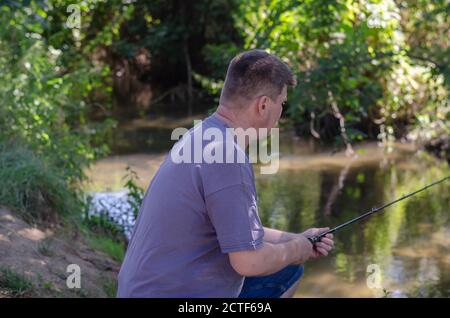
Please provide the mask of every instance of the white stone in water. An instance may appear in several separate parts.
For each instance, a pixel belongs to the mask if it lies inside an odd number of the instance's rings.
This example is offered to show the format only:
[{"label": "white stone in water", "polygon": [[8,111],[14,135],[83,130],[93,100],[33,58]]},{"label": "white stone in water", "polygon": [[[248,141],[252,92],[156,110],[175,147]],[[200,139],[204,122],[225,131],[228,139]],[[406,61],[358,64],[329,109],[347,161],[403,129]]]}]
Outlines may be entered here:
[{"label": "white stone in water", "polygon": [[88,214],[91,216],[94,215],[104,215],[123,228],[126,236],[129,240],[135,221],[132,207],[129,202],[128,191],[120,191],[118,192],[92,192],[88,194],[92,198]]}]

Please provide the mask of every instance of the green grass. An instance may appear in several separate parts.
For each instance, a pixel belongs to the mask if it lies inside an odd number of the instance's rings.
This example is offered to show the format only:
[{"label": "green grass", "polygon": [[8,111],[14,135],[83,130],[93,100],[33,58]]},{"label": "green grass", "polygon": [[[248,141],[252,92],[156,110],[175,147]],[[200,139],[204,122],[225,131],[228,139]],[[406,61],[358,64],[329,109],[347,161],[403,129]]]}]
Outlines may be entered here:
[{"label": "green grass", "polygon": [[30,291],[33,287],[32,283],[23,275],[15,272],[8,268],[1,267],[0,270],[0,287],[5,289],[15,297],[19,297]]},{"label": "green grass", "polygon": [[89,245],[94,249],[99,250],[105,253],[110,256],[115,260],[121,262],[123,261],[125,253],[125,248],[124,244],[113,239],[109,237],[97,235],[93,235],[88,238]]},{"label": "green grass", "polygon": [[104,284],[103,287],[104,290],[108,298],[116,298],[117,290],[117,281],[113,279],[107,279]]},{"label": "green grass", "polygon": [[126,237],[122,229],[105,215],[95,215],[89,216],[86,212],[84,218],[78,222],[78,227],[87,239],[87,241],[91,248],[102,251],[117,261],[122,262],[125,254],[126,246]]},{"label": "green grass", "polygon": [[55,165],[38,155],[27,147],[10,142],[8,143],[0,143],[0,179],[2,182],[0,189],[0,202],[19,213],[29,222],[42,221],[50,222],[57,220],[59,216],[64,216],[81,210],[81,205],[74,190],[69,187],[63,175],[63,171],[58,170]]}]

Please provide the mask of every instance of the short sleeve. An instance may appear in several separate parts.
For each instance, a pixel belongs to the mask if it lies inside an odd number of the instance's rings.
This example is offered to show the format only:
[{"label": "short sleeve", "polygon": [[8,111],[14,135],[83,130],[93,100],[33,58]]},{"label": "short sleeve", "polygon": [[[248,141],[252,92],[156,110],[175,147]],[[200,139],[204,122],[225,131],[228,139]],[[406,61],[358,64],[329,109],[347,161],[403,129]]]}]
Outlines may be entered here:
[{"label": "short sleeve", "polygon": [[227,253],[248,250],[254,250],[262,246],[263,242],[264,230],[258,214],[256,194],[250,184],[243,183],[228,186],[206,196],[205,200],[208,215],[216,231],[217,237],[222,253]]}]

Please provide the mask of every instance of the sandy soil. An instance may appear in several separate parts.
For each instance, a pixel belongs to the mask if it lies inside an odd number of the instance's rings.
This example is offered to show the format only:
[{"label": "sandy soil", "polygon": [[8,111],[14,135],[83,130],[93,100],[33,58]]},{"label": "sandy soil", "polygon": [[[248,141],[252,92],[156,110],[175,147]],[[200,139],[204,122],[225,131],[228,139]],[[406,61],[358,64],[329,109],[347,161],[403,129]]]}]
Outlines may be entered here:
[{"label": "sandy soil", "polygon": [[[77,233],[70,233],[66,230],[61,228],[51,229],[44,229],[31,226],[25,222],[16,214],[0,206],[0,269],[7,268],[25,277],[32,283],[33,287],[20,297],[107,297],[108,286],[112,286],[116,280],[120,265],[108,256],[100,252],[92,250]],[[69,264],[78,264],[81,272],[81,289],[71,289],[67,287],[66,281],[73,272],[66,272]],[[0,297],[8,297],[13,296],[9,291],[0,285]]]}]

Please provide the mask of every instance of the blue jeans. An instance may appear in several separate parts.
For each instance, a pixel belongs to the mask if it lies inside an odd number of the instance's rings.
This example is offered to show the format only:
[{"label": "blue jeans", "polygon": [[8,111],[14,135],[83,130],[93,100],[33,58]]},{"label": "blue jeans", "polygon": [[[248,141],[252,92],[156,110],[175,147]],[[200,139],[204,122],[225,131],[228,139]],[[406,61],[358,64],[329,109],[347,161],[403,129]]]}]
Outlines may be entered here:
[{"label": "blue jeans", "polygon": [[267,276],[251,277],[246,277],[240,294],[238,298],[278,298],[299,280],[303,274],[304,269],[302,265],[290,265],[277,272]]}]

